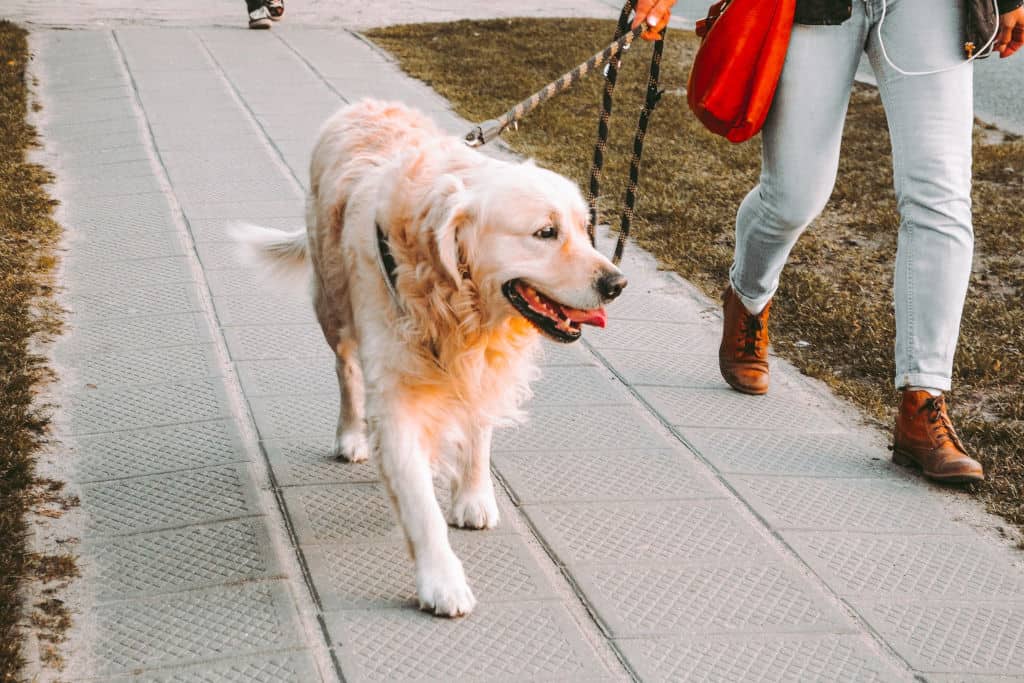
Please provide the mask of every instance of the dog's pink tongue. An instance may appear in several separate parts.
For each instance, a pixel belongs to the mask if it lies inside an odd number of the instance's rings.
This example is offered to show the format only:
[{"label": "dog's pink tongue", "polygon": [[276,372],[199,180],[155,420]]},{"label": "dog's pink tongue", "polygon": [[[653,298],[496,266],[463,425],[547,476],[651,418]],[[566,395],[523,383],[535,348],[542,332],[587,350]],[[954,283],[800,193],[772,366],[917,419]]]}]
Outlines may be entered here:
[{"label": "dog's pink tongue", "polygon": [[568,319],[576,323],[593,325],[602,328],[606,327],[607,317],[604,307],[588,310],[583,310],[564,307],[563,311]]}]

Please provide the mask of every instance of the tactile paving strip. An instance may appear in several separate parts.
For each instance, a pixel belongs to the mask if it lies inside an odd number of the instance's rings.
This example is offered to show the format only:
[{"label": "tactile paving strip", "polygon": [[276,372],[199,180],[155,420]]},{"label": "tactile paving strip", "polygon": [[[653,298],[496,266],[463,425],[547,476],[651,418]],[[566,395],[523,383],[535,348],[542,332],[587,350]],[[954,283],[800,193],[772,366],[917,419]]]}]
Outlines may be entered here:
[{"label": "tactile paving strip", "polygon": [[101,539],[87,543],[82,553],[87,573],[94,576],[98,602],[154,595],[219,584],[268,578],[278,570],[262,519],[246,519],[208,526],[193,526],[162,532]]},{"label": "tactile paving strip", "polygon": [[542,340],[537,358],[538,365],[546,366],[596,365],[596,362],[592,354],[588,352],[582,344],[576,343],[568,345]]},{"label": "tactile paving strip", "polygon": [[770,562],[742,564],[731,561],[725,565],[686,565],[677,563],[670,565],[582,565],[576,568],[575,574],[584,592],[614,637],[622,637],[679,633],[777,632],[798,631],[803,632],[852,630],[852,626],[818,591],[814,585],[787,566]]},{"label": "tactile paving strip", "polygon": [[58,355],[62,357],[74,354],[95,354],[133,349],[146,349],[207,343],[210,339],[209,328],[201,314],[191,313],[166,316],[157,316],[99,321],[71,322],[72,333],[57,342]]},{"label": "tactile paving strip", "polygon": [[284,586],[274,582],[222,587],[214,589],[111,604],[95,608],[96,629],[105,636],[95,641],[93,654],[98,673],[118,673],[156,666],[188,663],[192,661],[250,654],[299,645],[300,637]]},{"label": "tactile paving strip", "polygon": [[656,352],[614,350],[600,350],[601,354],[616,371],[622,375],[627,382],[634,385],[670,386],[704,388],[719,388],[725,386],[719,371],[717,356]]},{"label": "tactile paving strip", "polygon": [[403,539],[401,530],[398,526],[383,487],[374,483],[337,486],[317,486],[290,488],[283,493],[300,544],[330,544],[390,540],[394,541]]},{"label": "tactile paving strip", "polygon": [[347,611],[325,614],[332,640],[342,644],[336,649],[346,680],[385,681],[444,681],[481,679],[509,681],[584,681],[598,679],[608,675],[591,650],[579,637],[577,628],[562,606],[544,601],[521,603],[480,604],[468,620],[447,620],[404,610]]},{"label": "tactile paving strip", "polygon": [[104,390],[90,390],[76,397],[67,408],[73,434],[87,434],[139,429],[231,417],[219,380],[211,379],[179,384],[167,384]]},{"label": "tactile paving strip", "polygon": [[860,435],[791,433],[766,430],[730,430],[686,428],[680,432],[709,461],[720,471],[741,474],[788,474],[802,476],[857,477],[891,476],[893,469],[889,462],[890,455],[882,442],[874,443]]},{"label": "tactile paving strip", "polygon": [[675,450],[624,450],[498,451],[492,455],[495,466],[521,503],[582,501],[591,500],[684,498],[717,495],[719,491],[703,472],[688,452]]},{"label": "tactile paving strip", "polygon": [[836,681],[881,682],[914,680],[910,671],[897,671],[884,663],[884,659],[867,644],[866,640],[855,636],[842,636],[801,634],[784,636],[701,637],[691,638],[621,639],[616,642],[644,681],[705,681],[711,683],[733,683],[739,681],[830,683]]},{"label": "tactile paving strip", "polygon": [[776,529],[793,529],[913,533],[927,531],[950,533],[966,533],[968,529],[955,525],[930,491],[916,484],[893,481],[767,477],[735,477],[731,481],[741,495]]},{"label": "tactile paving strip", "polygon": [[294,435],[301,436],[312,434],[334,434],[338,419],[340,398],[337,392],[326,394],[296,394],[250,398],[250,404],[256,424],[262,438],[269,439]]},{"label": "tactile paving strip", "polygon": [[[349,608],[417,606],[414,566],[404,542],[385,544],[354,544],[307,547],[304,552],[324,608],[328,611]],[[477,599],[485,602],[534,600],[554,597],[553,590],[523,547],[522,540],[514,536],[482,532],[456,535],[452,538],[453,550],[462,562],[470,585]]]},{"label": "tactile paving strip", "polygon": [[276,325],[307,324],[316,322],[315,314],[307,298],[299,294],[276,293],[273,287],[266,287],[264,292],[256,291],[246,296],[222,296],[214,297],[214,303],[221,326],[254,325],[272,324]]},{"label": "tactile paving strip", "polygon": [[195,293],[195,285],[180,283],[154,288],[139,288],[125,287],[110,291],[74,295],[67,300],[75,322],[88,319],[122,318],[149,315],[161,315],[202,311],[202,307]]},{"label": "tactile paving strip", "polygon": [[914,603],[888,601],[883,603],[856,605],[874,628],[878,629],[913,668],[920,671],[1002,676],[1017,678],[1024,676],[1024,649],[1019,644],[1024,641],[1024,602],[1009,603],[973,602]]},{"label": "tactile paving strip", "polygon": [[702,501],[578,503],[570,505],[530,505],[523,508],[542,536],[565,563],[610,563],[658,561],[748,560],[775,554],[757,530],[740,516],[729,500]]},{"label": "tactile paving strip", "polygon": [[98,291],[107,293],[111,290],[124,287],[127,282],[133,287],[152,288],[173,284],[193,282],[196,276],[192,271],[186,258],[179,256],[163,258],[141,259],[123,262],[115,268],[98,268],[90,264],[79,264],[70,259],[65,261],[65,270],[70,287],[75,292]]},{"label": "tactile paving strip", "polygon": [[726,388],[718,390],[641,386],[636,389],[669,423],[680,427],[699,426],[716,428],[778,430],[789,432],[835,432],[844,430],[836,419],[813,408],[810,399],[796,395],[792,392],[781,398],[770,394],[765,396],[747,396]]},{"label": "tactile paving strip", "polygon": [[610,326],[614,326],[621,320],[665,322],[678,323],[701,323],[699,306],[689,298],[680,297],[659,296],[643,289],[634,289],[632,285],[608,308]]},{"label": "tactile paving strip", "polygon": [[82,508],[87,517],[86,530],[90,535],[124,534],[204,522],[210,522],[258,514],[258,508],[252,498],[253,486],[242,466],[230,466],[82,485]]},{"label": "tactile paving strip", "polygon": [[224,420],[90,437],[77,437],[73,444],[76,454],[74,466],[74,480],[86,482],[125,478],[244,461],[247,455],[231,422]]},{"label": "tactile paving strip", "polygon": [[278,359],[277,360],[239,361],[236,365],[240,381],[247,396],[252,397],[287,394],[329,394],[333,392],[340,392],[333,361],[324,362],[319,359],[305,359],[297,361]]},{"label": "tactile paving strip", "polygon": [[1011,557],[996,554],[989,545],[969,536],[874,535],[841,533],[788,533],[786,538],[824,581],[840,595],[868,598],[885,594],[900,598],[916,596],[926,599],[1002,598],[1024,602],[1024,573],[1014,566]]},{"label": "tactile paving strip", "polygon": [[593,406],[584,411],[574,408],[547,407],[531,411],[525,423],[519,426],[497,431],[494,440],[494,450],[536,450],[557,451],[583,448],[600,450],[617,449],[663,448],[668,445],[667,440],[648,422],[645,415],[638,410],[628,407],[613,407]]}]

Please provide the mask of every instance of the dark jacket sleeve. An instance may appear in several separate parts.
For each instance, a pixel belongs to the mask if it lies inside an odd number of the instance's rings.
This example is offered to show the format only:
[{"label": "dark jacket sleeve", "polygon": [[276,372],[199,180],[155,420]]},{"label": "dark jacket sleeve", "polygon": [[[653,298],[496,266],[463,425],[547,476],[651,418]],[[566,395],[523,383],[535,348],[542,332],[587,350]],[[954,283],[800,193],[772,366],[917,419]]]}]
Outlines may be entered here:
[{"label": "dark jacket sleeve", "polygon": [[1024,0],[998,0],[998,5],[999,13],[1002,14],[1009,12],[1018,8],[1024,3]]}]

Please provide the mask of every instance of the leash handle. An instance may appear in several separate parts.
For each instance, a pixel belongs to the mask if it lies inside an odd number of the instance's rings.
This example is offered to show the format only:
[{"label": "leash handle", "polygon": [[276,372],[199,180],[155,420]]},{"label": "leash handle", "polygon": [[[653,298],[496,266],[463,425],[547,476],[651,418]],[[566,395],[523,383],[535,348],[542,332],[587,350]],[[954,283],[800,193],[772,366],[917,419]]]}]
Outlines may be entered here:
[{"label": "leash handle", "polygon": [[[609,73],[615,63],[614,58],[629,49],[630,45],[645,29],[642,25],[628,32],[617,36],[615,40],[589,59],[517,104],[499,117],[482,122],[465,135],[464,141],[471,147],[479,147],[499,137],[504,130],[522,119],[546,101],[566,91],[592,72],[609,62]],[[631,0],[627,4],[631,6]]]}]

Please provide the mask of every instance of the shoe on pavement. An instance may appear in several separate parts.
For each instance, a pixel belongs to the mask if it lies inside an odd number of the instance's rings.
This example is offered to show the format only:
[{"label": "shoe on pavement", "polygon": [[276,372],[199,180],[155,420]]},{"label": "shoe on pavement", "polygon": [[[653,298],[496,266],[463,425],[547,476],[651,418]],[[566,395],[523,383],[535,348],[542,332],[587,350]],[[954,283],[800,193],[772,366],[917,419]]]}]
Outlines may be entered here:
[{"label": "shoe on pavement", "polygon": [[920,468],[925,476],[934,480],[951,483],[965,483],[985,480],[981,464],[967,454],[962,443],[955,432],[948,414],[944,395],[934,397],[925,390],[908,390],[901,391],[901,400],[896,420],[893,453],[893,461],[899,465]]},{"label": "shoe on pavement", "polygon": [[284,0],[267,0],[265,5],[270,14],[270,18],[274,21],[278,21],[282,19],[285,11]]},{"label": "shoe on pavement", "polygon": [[769,386],[768,347],[769,343],[767,326],[771,302],[758,314],[750,314],[730,286],[722,294],[723,308],[723,333],[719,353],[719,363],[722,376],[732,388],[745,394],[758,395],[767,393]]},{"label": "shoe on pavement", "polygon": [[270,29],[273,23],[271,14],[269,10],[266,6],[262,6],[248,13],[249,19],[249,29]]}]

